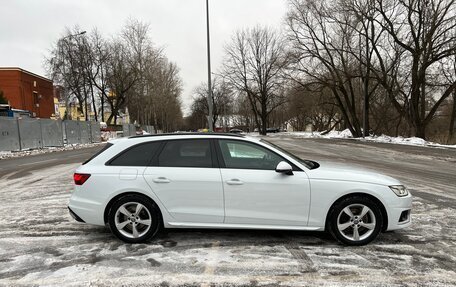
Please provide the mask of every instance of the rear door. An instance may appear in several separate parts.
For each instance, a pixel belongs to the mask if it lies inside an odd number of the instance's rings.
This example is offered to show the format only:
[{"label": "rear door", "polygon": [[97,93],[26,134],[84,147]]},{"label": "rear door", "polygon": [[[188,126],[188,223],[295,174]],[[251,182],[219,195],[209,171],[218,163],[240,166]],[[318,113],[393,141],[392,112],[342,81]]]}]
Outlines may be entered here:
[{"label": "rear door", "polygon": [[170,140],[165,142],[160,153],[155,158],[151,166],[147,167],[144,173],[144,177],[152,190],[156,194],[167,210],[170,215],[178,222],[209,223],[222,223],[224,219],[224,209],[223,190],[220,171],[216,160],[214,143],[209,139],[183,139],[181,140]]}]

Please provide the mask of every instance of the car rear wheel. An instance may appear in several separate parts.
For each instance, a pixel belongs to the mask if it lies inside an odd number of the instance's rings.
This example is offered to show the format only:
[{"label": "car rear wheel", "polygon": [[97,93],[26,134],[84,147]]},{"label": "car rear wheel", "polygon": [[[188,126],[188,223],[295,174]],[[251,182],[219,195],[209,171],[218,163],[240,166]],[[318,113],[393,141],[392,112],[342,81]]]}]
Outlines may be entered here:
[{"label": "car rear wheel", "polygon": [[149,240],[157,234],[161,225],[160,223],[161,219],[159,208],[154,202],[146,197],[139,195],[127,195],[116,200],[111,207],[108,217],[109,226],[114,235],[125,242],[130,243],[140,243]]},{"label": "car rear wheel", "polygon": [[334,205],[330,212],[327,225],[329,231],[335,239],[344,244],[357,246],[367,244],[376,238],[381,230],[383,222],[382,214],[378,205],[378,204],[367,197],[361,196],[352,196],[344,199]]}]

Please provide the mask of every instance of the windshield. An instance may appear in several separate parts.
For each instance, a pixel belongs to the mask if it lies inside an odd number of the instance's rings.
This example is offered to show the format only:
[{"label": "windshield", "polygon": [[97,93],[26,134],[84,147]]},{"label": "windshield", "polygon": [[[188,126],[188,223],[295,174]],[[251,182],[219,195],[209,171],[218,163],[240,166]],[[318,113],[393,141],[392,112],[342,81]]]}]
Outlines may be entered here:
[{"label": "windshield", "polygon": [[282,148],[277,145],[270,142],[266,140],[262,139],[259,141],[262,142],[275,148],[280,151],[289,156],[295,160],[306,166],[307,168],[311,169],[315,169],[319,167],[319,165],[318,163],[314,161],[301,159],[301,158]]}]

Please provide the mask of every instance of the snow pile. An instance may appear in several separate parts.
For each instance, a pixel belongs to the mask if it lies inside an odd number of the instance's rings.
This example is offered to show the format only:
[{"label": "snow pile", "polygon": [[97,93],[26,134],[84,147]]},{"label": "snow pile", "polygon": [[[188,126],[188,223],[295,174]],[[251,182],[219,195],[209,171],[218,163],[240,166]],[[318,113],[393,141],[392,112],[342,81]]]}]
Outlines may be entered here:
[{"label": "snow pile", "polygon": [[32,155],[33,155],[56,152],[68,150],[72,150],[86,148],[94,147],[103,144],[103,142],[99,142],[101,143],[79,144],[66,144],[62,147],[48,147],[37,149],[29,149],[21,151],[0,151],[0,160],[2,159],[20,157]]},{"label": "snow pile", "polygon": [[[282,135],[289,136],[295,138],[315,138],[338,139],[350,139],[373,142],[382,143],[387,143],[407,145],[418,146],[428,146],[439,147],[456,148],[456,145],[445,145],[433,142],[427,141],[421,138],[415,137],[405,138],[400,136],[396,137],[389,136],[385,135],[375,136],[370,136],[363,138],[353,138],[351,133],[349,129],[346,129],[342,131],[331,131],[327,134],[323,134],[323,132],[287,132],[272,134],[268,134],[269,137],[278,137]],[[252,134],[256,137],[258,135]]]},{"label": "snow pile", "polygon": [[394,137],[383,135],[379,136],[370,136],[365,138],[365,140],[378,142],[387,143],[403,144],[410,145],[416,145],[420,146],[431,145],[439,145],[436,143],[428,142],[421,138],[413,137],[408,138],[398,137]]},{"label": "snow pile", "polygon": [[379,136],[370,136],[363,139],[364,138],[356,138],[359,140],[363,140],[375,142],[386,143],[400,144],[404,145],[421,146],[442,147],[452,148],[456,148],[456,145],[445,145],[433,142],[427,141],[421,138],[415,137],[405,138],[400,136],[396,137],[386,136],[387,135],[383,135]]}]

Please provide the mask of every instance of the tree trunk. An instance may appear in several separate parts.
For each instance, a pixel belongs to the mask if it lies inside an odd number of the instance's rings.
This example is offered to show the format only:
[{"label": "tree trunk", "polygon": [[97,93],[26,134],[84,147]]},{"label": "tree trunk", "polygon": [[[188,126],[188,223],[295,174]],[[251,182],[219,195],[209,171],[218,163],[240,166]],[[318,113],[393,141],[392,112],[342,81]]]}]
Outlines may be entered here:
[{"label": "tree trunk", "polygon": [[266,135],[267,133],[268,115],[267,109],[266,100],[265,101],[266,96],[262,96],[261,107],[261,125],[262,123],[261,130],[261,135]]},{"label": "tree trunk", "polygon": [[101,116],[102,122],[105,122],[104,107],[104,94],[102,94],[101,97]]},{"label": "tree trunk", "polygon": [[449,131],[447,143],[450,144],[452,143],[454,133],[456,116],[456,90],[454,90],[453,93],[453,105],[451,114],[450,119]]},{"label": "tree trunk", "polygon": [[91,84],[90,86],[92,98],[92,103],[94,114],[95,121],[98,122],[98,116],[96,107],[95,98],[93,90],[93,86]]},{"label": "tree trunk", "polygon": [[415,122],[415,136],[424,139],[426,139],[426,126],[420,122]]}]

